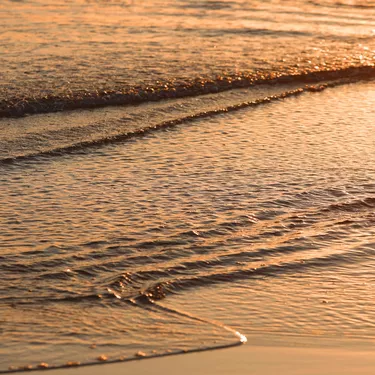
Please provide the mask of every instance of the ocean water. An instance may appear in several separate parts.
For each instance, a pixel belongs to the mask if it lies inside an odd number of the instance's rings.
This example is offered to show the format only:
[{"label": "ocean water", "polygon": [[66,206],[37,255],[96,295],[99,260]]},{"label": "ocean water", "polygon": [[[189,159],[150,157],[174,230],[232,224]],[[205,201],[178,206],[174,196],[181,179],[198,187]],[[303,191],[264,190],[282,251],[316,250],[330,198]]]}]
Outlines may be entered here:
[{"label": "ocean water", "polygon": [[375,153],[374,111],[375,105],[375,1],[121,1],[77,1],[0,0],[0,342],[0,373],[40,367],[58,367],[134,359],[230,346],[244,343],[268,345],[293,340],[293,345],[317,342],[321,345],[350,345],[354,343],[372,346],[375,339],[374,315]]}]

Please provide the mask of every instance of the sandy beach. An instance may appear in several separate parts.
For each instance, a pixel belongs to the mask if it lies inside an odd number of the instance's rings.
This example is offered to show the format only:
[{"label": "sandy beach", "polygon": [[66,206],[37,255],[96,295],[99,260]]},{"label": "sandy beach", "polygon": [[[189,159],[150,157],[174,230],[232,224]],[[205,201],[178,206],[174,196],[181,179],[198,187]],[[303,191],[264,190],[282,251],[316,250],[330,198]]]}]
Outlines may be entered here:
[{"label": "sandy beach", "polygon": [[146,374],[161,375],[175,374],[188,375],[192,374],[217,375],[227,375],[231,374],[240,375],[264,375],[268,374],[291,375],[351,375],[356,374],[367,375],[374,374],[375,360],[372,349],[360,348],[355,349],[343,348],[334,348],[282,347],[256,346],[244,345],[236,348],[201,353],[197,353],[173,356],[163,358],[142,360],[127,363],[109,364],[70,369],[33,372],[37,375],[45,374],[56,375],[62,374],[67,375],[97,375],[108,374],[119,375],[123,374],[142,375]]}]

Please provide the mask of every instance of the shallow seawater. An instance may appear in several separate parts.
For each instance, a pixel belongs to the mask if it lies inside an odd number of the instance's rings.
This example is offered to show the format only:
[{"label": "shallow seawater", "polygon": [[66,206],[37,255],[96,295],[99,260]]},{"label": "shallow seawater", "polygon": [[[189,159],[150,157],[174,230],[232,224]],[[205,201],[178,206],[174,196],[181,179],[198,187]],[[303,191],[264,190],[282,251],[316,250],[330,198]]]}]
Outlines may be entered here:
[{"label": "shallow seawater", "polygon": [[256,107],[187,122],[169,130],[162,130],[123,142],[68,154],[33,158],[1,166],[1,240],[0,245],[2,366],[46,363],[59,366],[69,361],[94,362],[101,353],[112,359],[132,356],[139,351],[151,355],[235,343],[237,338],[213,320],[229,325],[255,341],[272,342],[272,334],[332,338],[354,338],[371,344],[375,337],[373,300],[375,281],[373,275],[375,188],[373,113],[375,98],[375,85],[361,83],[288,98]]},{"label": "shallow seawater", "polygon": [[282,0],[258,1],[238,0],[226,1],[206,0],[202,1],[156,0],[150,2],[126,0],[55,0],[0,0],[0,48],[2,60],[0,87],[0,115],[18,116],[27,113],[50,112],[66,108],[89,107],[111,103],[127,103],[186,94],[194,86],[192,93],[211,91],[238,83],[238,79],[245,85],[248,78],[262,81],[268,77],[283,75],[291,78],[295,75],[369,65],[374,63],[375,4],[371,1],[300,1]]},{"label": "shallow seawater", "polygon": [[249,343],[270,345],[292,336],[296,346],[316,340],[325,345],[350,345],[354,342],[372,346],[375,338],[374,311],[375,192],[374,115],[375,1],[278,1],[157,0],[150,2],[126,0],[0,0],[0,371],[47,363],[52,366],[101,362],[105,355],[111,361],[236,345],[247,336]]}]

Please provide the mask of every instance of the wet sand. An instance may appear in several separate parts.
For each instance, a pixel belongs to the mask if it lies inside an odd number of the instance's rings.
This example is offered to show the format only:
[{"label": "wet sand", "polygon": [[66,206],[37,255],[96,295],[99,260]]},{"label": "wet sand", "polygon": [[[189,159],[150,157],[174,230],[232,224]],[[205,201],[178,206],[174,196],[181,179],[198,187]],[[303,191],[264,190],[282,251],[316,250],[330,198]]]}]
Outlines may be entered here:
[{"label": "wet sand", "polygon": [[[135,362],[83,367],[65,370],[59,370],[47,371],[51,375],[68,374],[75,375],[94,375],[109,374],[118,375],[126,373],[135,375],[146,374],[163,375],[177,373],[182,375],[199,374],[211,375],[228,374],[245,375],[249,374],[258,375],[270,374],[291,375],[310,375],[317,374],[324,375],[369,374],[373,374],[375,363],[375,358],[372,351],[367,348],[360,347],[354,348],[327,348],[268,346],[258,346],[244,345],[236,348],[201,353],[197,353],[145,360]],[[36,371],[34,375],[45,374],[45,371]]]}]

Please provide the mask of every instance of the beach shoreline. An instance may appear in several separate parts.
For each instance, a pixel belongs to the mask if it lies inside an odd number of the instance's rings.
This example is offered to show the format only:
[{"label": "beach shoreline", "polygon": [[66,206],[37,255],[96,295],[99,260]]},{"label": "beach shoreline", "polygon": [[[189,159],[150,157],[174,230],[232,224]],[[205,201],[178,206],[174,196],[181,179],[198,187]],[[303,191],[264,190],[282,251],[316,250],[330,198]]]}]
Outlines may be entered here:
[{"label": "beach shoreline", "polygon": [[374,374],[375,337],[375,152],[375,0],[227,1],[156,0],[148,3],[124,0],[0,0],[2,75],[0,83],[0,271],[0,374],[25,373],[60,375],[139,374],[262,374],[291,375]]},{"label": "beach shoreline", "polygon": [[[141,374],[153,374],[158,375],[176,373],[183,375],[194,374],[219,375],[229,374],[244,375],[250,373],[256,375],[269,374],[292,375],[296,374],[307,375],[318,374],[323,375],[344,374],[373,374],[375,359],[370,348],[343,348],[333,347],[327,348],[305,347],[271,346],[261,346],[243,345],[235,348],[209,351],[202,353],[191,353],[180,355],[141,360],[127,363],[121,363],[53,370],[46,372],[51,375],[65,374],[70,375],[82,375],[91,374],[96,375],[107,373],[117,375],[125,373],[136,375]],[[45,370],[32,372],[36,375],[46,374]]]}]

